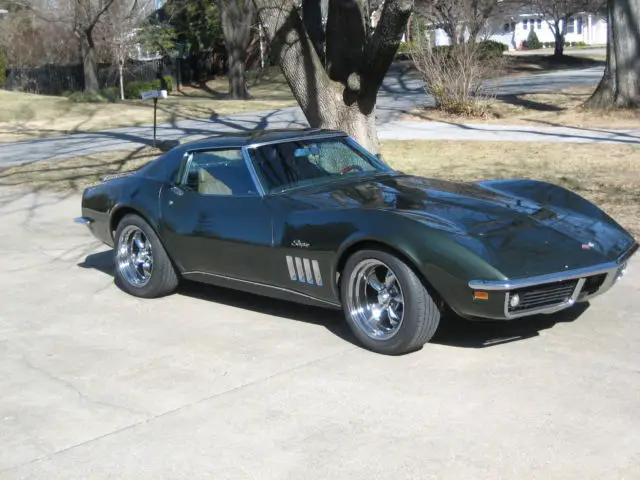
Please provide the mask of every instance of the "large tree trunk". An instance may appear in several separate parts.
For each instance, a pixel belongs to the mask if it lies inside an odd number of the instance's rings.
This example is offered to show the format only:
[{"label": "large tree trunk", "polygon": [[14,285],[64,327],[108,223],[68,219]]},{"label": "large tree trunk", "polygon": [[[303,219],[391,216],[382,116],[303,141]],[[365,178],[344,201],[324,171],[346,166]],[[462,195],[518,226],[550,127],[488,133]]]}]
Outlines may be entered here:
[{"label": "large tree trunk", "polygon": [[270,42],[272,53],[278,60],[284,75],[301,109],[312,127],[343,130],[370,151],[377,154],[380,150],[375,121],[375,109],[377,92],[394,57],[413,6],[413,0],[386,0],[382,14],[374,32],[367,36],[368,8],[363,8],[366,0],[330,0],[326,40],[326,71],[321,56],[317,53],[318,42],[312,42],[301,18],[292,0],[253,0]]},{"label": "large tree trunk", "polygon": [[82,47],[83,68],[84,78],[84,91],[89,94],[98,94],[99,90],[99,85],[97,77],[97,69],[95,47],[92,34],[92,30],[86,30],[81,37]]},{"label": "large tree trunk", "polygon": [[564,54],[564,49],[565,35],[567,27],[566,23],[567,21],[565,17],[561,28],[559,21],[555,21],[552,29],[554,36],[554,43],[555,41],[554,50],[554,58],[558,59],[562,58]]},{"label": "large tree trunk", "polygon": [[221,12],[221,21],[226,44],[229,64],[228,78],[229,82],[229,98],[246,100],[250,98],[247,86],[246,66],[248,46],[251,38],[251,26],[253,15],[252,0],[219,0],[218,4]]},{"label": "large tree trunk", "polygon": [[640,0],[608,0],[608,32],[607,57],[604,75],[594,94],[584,105],[589,108],[640,108]]},{"label": "large tree trunk", "polygon": [[229,48],[228,44],[228,49],[229,69],[228,74],[229,90],[228,95],[230,99],[240,99],[245,100],[251,98],[247,88],[246,64],[247,54],[246,49],[236,48]]},{"label": "large tree trunk", "polygon": [[563,57],[564,53],[564,37],[560,34],[555,36],[554,56],[555,58],[559,58]]}]

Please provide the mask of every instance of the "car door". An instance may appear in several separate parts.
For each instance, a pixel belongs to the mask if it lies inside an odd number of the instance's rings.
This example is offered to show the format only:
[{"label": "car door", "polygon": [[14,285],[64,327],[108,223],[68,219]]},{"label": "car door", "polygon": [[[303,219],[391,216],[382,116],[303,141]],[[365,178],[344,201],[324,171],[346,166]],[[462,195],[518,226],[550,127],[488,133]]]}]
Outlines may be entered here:
[{"label": "car door", "polygon": [[183,272],[213,274],[252,281],[267,282],[270,266],[262,260],[269,257],[272,245],[272,214],[251,175],[240,149],[193,151],[186,154],[177,185],[166,185],[161,194],[161,202],[163,237],[169,252]]}]

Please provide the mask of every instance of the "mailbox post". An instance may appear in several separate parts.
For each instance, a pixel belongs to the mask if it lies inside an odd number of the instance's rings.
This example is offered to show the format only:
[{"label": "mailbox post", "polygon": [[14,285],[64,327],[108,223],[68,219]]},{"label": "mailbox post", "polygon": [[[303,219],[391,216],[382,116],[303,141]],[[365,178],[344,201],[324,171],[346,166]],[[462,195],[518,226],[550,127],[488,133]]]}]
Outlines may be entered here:
[{"label": "mailbox post", "polygon": [[153,145],[155,149],[156,143],[156,139],[157,117],[157,102],[159,98],[166,99],[168,95],[166,90],[150,90],[148,91],[141,92],[141,99],[146,100],[153,99],[154,105],[154,110],[153,133]]}]

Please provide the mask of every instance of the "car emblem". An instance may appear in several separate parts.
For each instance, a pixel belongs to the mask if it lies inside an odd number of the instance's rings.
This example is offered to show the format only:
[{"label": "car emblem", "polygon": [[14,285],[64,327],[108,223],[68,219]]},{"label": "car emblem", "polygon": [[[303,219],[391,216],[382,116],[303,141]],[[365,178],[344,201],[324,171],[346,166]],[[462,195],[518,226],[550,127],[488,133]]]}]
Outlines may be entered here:
[{"label": "car emblem", "polygon": [[583,249],[587,250],[592,248],[596,246],[595,245],[593,242],[590,242],[586,244],[582,244],[582,249]]},{"label": "car emblem", "polygon": [[302,248],[306,248],[310,247],[310,244],[306,242],[297,239],[293,241],[292,241],[291,245],[294,247]]}]

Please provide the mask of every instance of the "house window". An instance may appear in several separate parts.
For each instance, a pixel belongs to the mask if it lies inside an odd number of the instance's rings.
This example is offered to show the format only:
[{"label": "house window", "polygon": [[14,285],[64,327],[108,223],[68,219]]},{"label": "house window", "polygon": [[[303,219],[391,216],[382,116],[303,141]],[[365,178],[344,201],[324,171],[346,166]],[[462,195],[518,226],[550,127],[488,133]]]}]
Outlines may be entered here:
[{"label": "house window", "polygon": [[576,33],[575,32],[575,21],[572,17],[568,19],[567,24],[567,33],[570,34]]},{"label": "house window", "polygon": [[582,34],[583,32],[583,17],[578,17],[577,20],[577,32],[578,34]]},{"label": "house window", "polygon": [[537,19],[537,29],[540,30],[541,30],[542,26],[542,21],[541,19]]},{"label": "house window", "polygon": [[528,20],[524,19],[526,20],[523,20],[523,29],[526,30],[528,29]]}]

